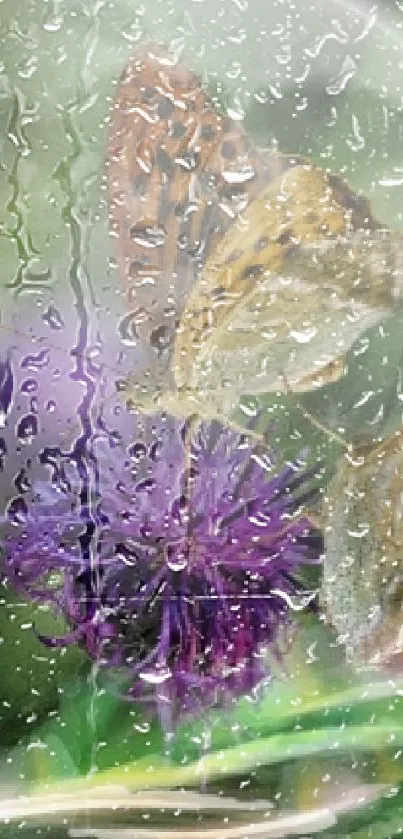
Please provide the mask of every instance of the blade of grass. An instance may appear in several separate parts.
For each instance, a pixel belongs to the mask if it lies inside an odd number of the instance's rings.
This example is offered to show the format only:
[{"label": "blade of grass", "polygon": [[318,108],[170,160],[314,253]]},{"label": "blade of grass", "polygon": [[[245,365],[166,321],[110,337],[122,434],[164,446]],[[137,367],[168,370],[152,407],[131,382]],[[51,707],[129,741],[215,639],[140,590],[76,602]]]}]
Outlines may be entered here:
[{"label": "blade of grass", "polygon": [[203,782],[239,775],[257,768],[326,753],[332,758],[343,753],[375,752],[387,748],[396,750],[403,745],[403,726],[394,726],[383,722],[376,725],[351,726],[343,728],[330,728],[279,734],[246,743],[239,746],[206,754],[198,760],[187,765],[178,765],[157,755],[122,766],[111,768],[87,778],[76,779],[58,784],[42,785],[39,789],[60,792],[87,789],[113,784],[127,787],[133,790],[198,786]]},{"label": "blade of grass", "polygon": [[[262,839],[272,839],[289,835],[301,835],[301,831],[317,832],[336,825],[338,815],[364,808],[388,791],[384,785],[356,785],[337,801],[297,812],[274,813],[270,802],[256,802],[244,803],[216,796],[192,793],[189,801],[189,793],[162,792],[153,797],[151,793],[131,796],[124,790],[112,787],[100,789],[81,803],[76,795],[52,796],[35,796],[0,802],[0,818],[9,821],[28,819],[41,822],[45,818],[47,824],[55,819],[62,821],[70,813],[78,814],[83,808],[87,813],[91,809],[104,826],[101,816],[109,810],[115,812],[120,807],[131,810],[172,810],[176,816],[178,811],[195,811],[207,816],[209,809],[215,811],[215,824],[207,821],[201,829],[168,828],[169,818],[164,826],[157,829],[136,827],[135,836],[151,839],[176,839],[179,835],[184,839],[241,839],[246,835]],[[129,828],[108,827],[70,828],[69,835],[77,837],[91,837],[118,839],[133,835],[133,825]],[[256,822],[245,821],[250,817],[250,810],[266,810],[263,820]],[[238,824],[231,823],[225,815],[227,810],[238,810]],[[222,810],[222,816],[218,823],[218,813]]]},{"label": "blade of grass", "polygon": [[[266,697],[258,703],[243,699],[239,701],[232,712],[211,714],[209,718],[183,725],[178,731],[175,738],[174,751],[175,760],[179,762],[183,754],[197,753],[197,743],[208,728],[209,732],[210,751],[226,748],[236,744],[238,749],[243,740],[250,741],[255,736],[261,737],[292,726],[297,721],[302,726],[305,718],[315,714],[315,727],[329,726],[328,713],[333,710],[350,709],[354,706],[357,711],[363,706],[390,698],[403,697],[403,678],[395,681],[362,684],[325,694],[305,695],[303,685],[298,684],[293,687],[286,683],[269,689]],[[385,715],[386,709],[381,707],[379,711]]]}]

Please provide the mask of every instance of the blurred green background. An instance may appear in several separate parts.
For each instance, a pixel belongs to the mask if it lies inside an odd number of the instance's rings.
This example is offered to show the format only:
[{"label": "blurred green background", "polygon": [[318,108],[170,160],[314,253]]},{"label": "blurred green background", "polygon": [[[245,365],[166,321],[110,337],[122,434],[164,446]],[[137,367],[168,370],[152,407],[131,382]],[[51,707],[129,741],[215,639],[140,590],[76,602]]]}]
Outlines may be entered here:
[{"label": "blurred green background", "polygon": [[[101,305],[106,288],[119,288],[108,231],[104,168],[106,126],[117,80],[135,45],[150,37],[183,49],[183,59],[200,73],[209,89],[240,118],[261,146],[277,143],[280,149],[309,156],[318,164],[343,174],[353,187],[370,198],[376,215],[393,227],[403,229],[402,88],[403,52],[403,11],[400,3],[369,3],[245,0],[149,0],[145,3],[91,1],[79,3],[38,0],[3,0],[0,6],[0,261],[1,271],[0,328],[9,325],[13,310],[65,281],[78,250],[80,280]],[[0,609],[0,743],[2,750],[1,777],[6,786],[49,776],[84,775],[94,764],[103,770],[143,754],[161,755],[165,748],[158,726],[145,727],[141,712],[120,702],[116,685],[106,687],[105,707],[99,709],[98,688],[85,656],[76,650],[46,650],[32,632],[32,622],[55,627],[53,617],[39,612],[2,586]],[[362,338],[349,354],[346,376],[338,383],[300,400],[310,412],[351,441],[364,433],[383,434],[401,425],[402,415],[403,313],[398,313]],[[288,706],[313,680],[320,702],[314,716],[303,718],[306,730],[351,724],[381,726],[387,721],[401,739],[402,709],[390,696],[377,700],[376,710],[354,699],[352,719],[328,718],[327,693],[352,689],[363,678],[345,667],[342,649],[328,631],[316,623],[307,625],[285,668],[288,678],[280,683],[278,695],[268,690],[270,714],[281,705],[274,729],[295,731],[295,718],[287,723]],[[270,798],[291,789],[284,806],[311,806],[315,782],[330,772],[336,780],[346,771],[345,751],[340,759],[327,756],[305,760],[303,749],[300,762],[288,761],[247,774],[253,794]],[[284,460],[310,446],[310,459],[323,461],[323,487],[341,454],[341,448],[309,423],[294,400],[273,398],[261,401],[262,412],[275,422],[275,435]],[[362,759],[346,761],[356,782],[400,781],[400,759],[392,748],[370,748],[362,730]],[[401,798],[398,793],[337,835],[389,837],[400,817]],[[273,733],[260,712],[245,712],[246,704],[234,726],[246,739],[263,738]],[[172,759],[179,763],[197,758],[186,730],[178,735]],[[27,747],[39,737],[55,755],[54,761],[32,761],[30,757],[43,751]],[[224,717],[214,723],[226,749],[234,746]],[[234,781],[225,780],[221,787],[233,793],[240,789],[237,775]],[[281,691],[292,690],[286,701]],[[391,686],[388,694],[401,696]]]}]

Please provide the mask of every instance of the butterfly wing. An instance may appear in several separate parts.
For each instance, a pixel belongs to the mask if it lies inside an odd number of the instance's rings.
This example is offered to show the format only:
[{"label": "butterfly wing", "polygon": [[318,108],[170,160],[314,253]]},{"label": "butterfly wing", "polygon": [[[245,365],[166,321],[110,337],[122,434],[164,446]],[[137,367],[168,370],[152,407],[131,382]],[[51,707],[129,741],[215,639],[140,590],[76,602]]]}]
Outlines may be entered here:
[{"label": "butterfly wing", "polygon": [[343,639],[349,655],[359,663],[390,664],[394,657],[402,654],[402,599],[403,595],[401,561],[403,539],[401,485],[403,462],[403,434],[401,429],[368,452],[363,445],[348,458],[343,458],[327,489],[325,503],[326,518],[323,596],[328,618]]},{"label": "butterfly wing", "polygon": [[148,348],[147,369],[137,382],[137,404],[147,400],[147,380],[149,394],[174,385],[171,364],[176,329],[187,299],[207,259],[243,209],[274,179],[288,166],[285,158],[264,155],[254,148],[238,124],[221,115],[205,93],[198,78],[162,46],[149,43],[138,50],[125,70],[117,91],[109,136],[107,167],[112,235],[116,238],[117,256],[140,346]]},{"label": "butterfly wing", "polygon": [[251,203],[223,239],[207,262],[202,277],[190,296],[182,318],[175,349],[175,370],[178,385],[212,397],[217,405],[224,399],[234,407],[244,393],[262,393],[290,388],[305,391],[320,386],[343,369],[336,364],[360,334],[391,311],[401,294],[403,242],[401,235],[382,229],[371,215],[367,202],[357,199],[355,206],[347,186],[342,204],[341,182],[309,164],[292,166]]}]

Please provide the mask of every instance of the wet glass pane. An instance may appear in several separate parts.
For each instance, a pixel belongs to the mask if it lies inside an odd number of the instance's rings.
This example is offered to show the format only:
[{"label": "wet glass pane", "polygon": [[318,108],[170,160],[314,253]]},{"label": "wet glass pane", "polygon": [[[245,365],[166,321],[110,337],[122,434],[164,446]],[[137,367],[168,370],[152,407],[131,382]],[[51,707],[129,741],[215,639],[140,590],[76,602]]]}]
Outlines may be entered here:
[{"label": "wet glass pane", "polygon": [[403,551],[402,358],[403,311],[402,122],[403,11],[401,3],[235,0],[149,0],[148,4],[3,1],[1,5],[0,146],[0,670],[0,837],[54,837],[232,839],[253,836],[393,837],[402,825]]}]

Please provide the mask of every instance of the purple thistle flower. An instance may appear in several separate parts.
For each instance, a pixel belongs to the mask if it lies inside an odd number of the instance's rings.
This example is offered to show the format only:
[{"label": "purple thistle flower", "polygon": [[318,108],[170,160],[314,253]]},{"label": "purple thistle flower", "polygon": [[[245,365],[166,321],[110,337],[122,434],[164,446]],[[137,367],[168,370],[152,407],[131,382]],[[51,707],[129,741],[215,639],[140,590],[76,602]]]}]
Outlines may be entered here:
[{"label": "purple thistle flower", "polygon": [[22,494],[9,503],[2,537],[5,575],[20,592],[37,602],[50,602],[72,629],[64,637],[42,639],[50,645],[64,645],[77,640],[99,664],[125,667],[130,674],[130,696],[138,698],[157,697],[160,715],[166,721],[182,712],[252,690],[266,675],[265,648],[278,651],[284,628],[290,624],[290,601],[302,591],[298,576],[302,564],[319,562],[319,550],[312,537],[312,526],[303,513],[303,505],[312,495],[309,484],[310,475],[298,463],[275,473],[271,451],[248,438],[213,423],[202,423],[190,446],[184,425],[171,419],[130,416],[131,425],[136,425],[137,438],[131,442],[107,431],[101,420],[87,447],[88,477],[83,508],[83,483],[66,476],[55,485],[36,481],[28,504]]},{"label": "purple thistle flower", "polygon": [[51,300],[15,313],[15,335],[10,346],[10,332],[0,330],[0,398],[1,542],[3,574],[20,593],[38,603],[48,604],[68,623],[65,637],[42,638],[49,645],[81,644],[98,664],[124,667],[130,678],[130,695],[137,698],[157,697],[160,715],[165,722],[180,712],[252,690],[267,674],[264,652],[267,647],[280,654],[286,627],[292,627],[292,599],[301,592],[300,566],[319,561],[320,547],[311,536],[310,523],[303,514],[304,502],[311,497],[310,476],[300,463],[276,472],[270,450],[215,423],[203,424],[190,445],[183,424],[171,418],[138,416],[124,410],[114,382],[142,363],[140,347],[123,347],[112,306],[105,314],[105,322],[86,315],[79,298],[55,307]]}]

